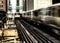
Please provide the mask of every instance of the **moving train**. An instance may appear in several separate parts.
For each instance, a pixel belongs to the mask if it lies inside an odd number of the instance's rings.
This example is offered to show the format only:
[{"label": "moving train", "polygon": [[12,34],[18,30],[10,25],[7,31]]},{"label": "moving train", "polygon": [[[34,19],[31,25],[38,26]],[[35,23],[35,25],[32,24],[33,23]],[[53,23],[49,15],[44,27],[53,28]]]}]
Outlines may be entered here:
[{"label": "moving train", "polygon": [[58,3],[53,5],[52,5],[46,8],[43,8],[35,10],[27,11],[22,13],[22,17],[31,18],[32,19],[41,20],[45,23],[50,24],[52,24],[56,26],[60,27],[60,3]]},{"label": "moving train", "polygon": [[[22,17],[27,19],[28,21],[29,19],[33,21],[34,20],[36,22],[40,22],[45,24],[51,27],[55,27],[50,29],[51,30],[55,33],[60,37],[60,33],[59,35],[60,31],[60,3],[57,4],[55,4],[50,6],[46,8],[43,8],[35,10],[26,11],[22,13],[21,12]],[[37,25],[37,24],[36,23],[36,25]]]}]

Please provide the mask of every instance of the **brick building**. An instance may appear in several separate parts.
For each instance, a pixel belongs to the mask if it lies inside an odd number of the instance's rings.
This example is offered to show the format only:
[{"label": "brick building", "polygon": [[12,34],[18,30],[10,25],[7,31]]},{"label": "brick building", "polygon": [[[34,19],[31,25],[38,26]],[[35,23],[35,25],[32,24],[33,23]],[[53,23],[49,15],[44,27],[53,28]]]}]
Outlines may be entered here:
[{"label": "brick building", "polygon": [[7,0],[0,0],[0,12],[1,10],[7,12]]}]

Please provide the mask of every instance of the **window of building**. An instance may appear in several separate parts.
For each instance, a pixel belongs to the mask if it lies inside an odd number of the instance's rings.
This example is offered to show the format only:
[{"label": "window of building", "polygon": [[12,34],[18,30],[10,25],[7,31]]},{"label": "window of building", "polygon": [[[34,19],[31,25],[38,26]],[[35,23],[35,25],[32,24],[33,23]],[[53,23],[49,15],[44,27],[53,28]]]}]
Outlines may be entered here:
[{"label": "window of building", "polygon": [[17,4],[15,5],[19,6],[19,0],[16,1]]},{"label": "window of building", "polygon": [[0,7],[3,7],[3,5],[0,5]]},{"label": "window of building", "polygon": [[12,7],[9,7],[8,9],[11,13],[12,11]]},{"label": "window of building", "polygon": [[26,9],[27,3],[26,5],[26,0],[23,0],[23,11],[26,11]]},{"label": "window of building", "polygon": [[17,12],[19,12],[19,9],[16,9]]},{"label": "window of building", "polygon": [[2,2],[3,4],[3,1]]}]

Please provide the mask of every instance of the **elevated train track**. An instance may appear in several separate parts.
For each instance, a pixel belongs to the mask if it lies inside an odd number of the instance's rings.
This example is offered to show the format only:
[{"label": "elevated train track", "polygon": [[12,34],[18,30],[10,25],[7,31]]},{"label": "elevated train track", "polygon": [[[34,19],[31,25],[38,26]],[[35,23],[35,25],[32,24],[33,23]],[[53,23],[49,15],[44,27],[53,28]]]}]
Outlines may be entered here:
[{"label": "elevated train track", "polygon": [[[24,43],[24,42],[27,43],[32,43],[32,41],[29,37],[26,32],[23,28],[21,28],[20,22],[15,22],[19,24],[16,24],[18,28],[17,29],[19,33],[20,39],[23,39],[21,41]],[[22,36],[20,36],[21,33]]]},{"label": "elevated train track", "polygon": [[48,25],[42,22],[39,23],[33,20],[24,18],[24,22],[25,21],[34,26],[47,33],[59,40],[60,40],[60,38],[58,37],[60,37],[59,33],[57,33],[53,30],[57,30],[57,32],[60,32],[60,29],[53,26]]},{"label": "elevated train track", "polygon": [[[23,36],[22,37],[25,37],[23,39],[25,39],[25,41],[27,43],[28,42],[29,43],[29,42],[31,43],[34,42],[35,39],[38,43],[54,43],[43,35],[42,35],[42,33],[39,33],[37,30],[34,29],[34,27],[31,28],[31,26],[26,23],[27,23],[21,20],[20,21],[19,20],[16,20],[17,29],[18,29],[18,31],[20,31],[19,33],[22,32]],[[22,28],[20,27],[22,25],[19,22],[21,22],[25,28],[25,29]],[[33,38],[34,37],[34,40],[31,39],[31,37],[28,35],[31,34]],[[20,29],[18,29],[20,27]],[[28,31],[28,32],[25,32]],[[29,41],[29,40],[31,40]],[[18,22],[19,21],[19,22]],[[19,25],[18,24],[19,24]],[[20,31],[21,30],[21,31]],[[29,32],[29,33],[28,33]],[[30,38],[29,38],[30,37]],[[35,43],[36,43],[36,42]]]}]

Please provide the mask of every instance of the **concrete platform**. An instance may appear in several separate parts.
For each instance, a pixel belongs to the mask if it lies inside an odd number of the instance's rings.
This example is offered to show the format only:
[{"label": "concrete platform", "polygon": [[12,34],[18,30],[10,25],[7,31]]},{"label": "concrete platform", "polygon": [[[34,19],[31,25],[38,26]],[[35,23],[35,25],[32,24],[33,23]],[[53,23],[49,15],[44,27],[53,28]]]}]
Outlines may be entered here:
[{"label": "concrete platform", "polygon": [[16,29],[8,29],[4,30],[4,35],[2,35],[6,38],[4,39],[13,39],[18,38],[18,33]]},{"label": "concrete platform", "polygon": [[[17,42],[16,38],[17,40],[19,38],[18,34],[17,29],[3,29],[5,30],[0,30],[0,36],[2,36],[5,38],[2,40],[0,40],[0,43],[3,43],[1,42],[6,43],[10,43],[14,42],[12,43],[16,43]],[[2,34],[3,31],[3,35]],[[12,41],[12,42],[11,42],[11,41]]]}]

